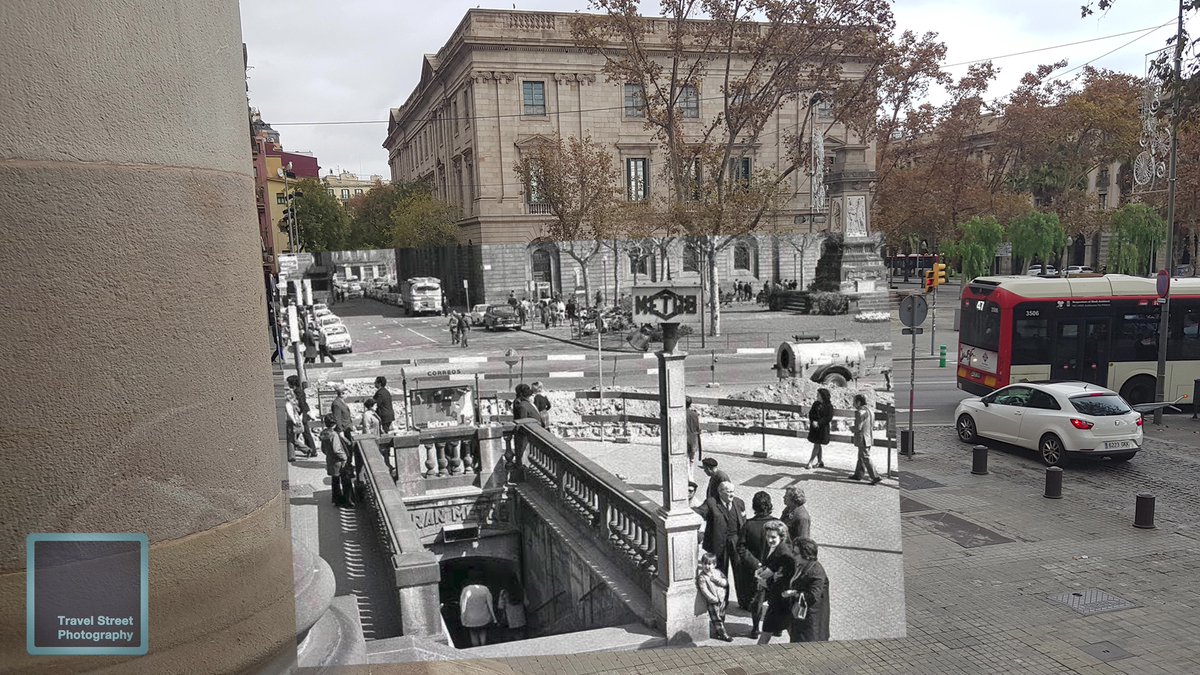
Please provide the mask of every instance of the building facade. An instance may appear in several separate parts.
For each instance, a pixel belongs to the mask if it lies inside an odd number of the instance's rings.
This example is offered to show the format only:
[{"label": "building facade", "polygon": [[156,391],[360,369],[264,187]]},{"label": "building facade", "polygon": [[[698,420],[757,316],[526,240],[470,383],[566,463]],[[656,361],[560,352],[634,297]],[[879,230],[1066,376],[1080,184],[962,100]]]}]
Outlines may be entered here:
[{"label": "building facade", "polygon": [[332,170],[322,179],[330,195],[336,197],[345,206],[351,198],[365,194],[373,188],[384,184],[382,176],[373,175],[368,179],[364,179],[352,173],[343,171],[335,176]]},{"label": "building facade", "polygon": [[[400,276],[442,270],[444,276],[459,275],[452,287],[460,290],[465,280],[474,302],[501,301],[511,290],[521,294],[571,294],[583,283],[580,265],[544,234],[549,217],[543,205],[532,202],[512,166],[530,146],[546,139],[588,136],[611,151],[630,199],[649,199],[667,189],[655,178],[664,158],[661,147],[629,101],[625,85],[605,80],[602,57],[574,45],[569,24],[572,14],[470,9],[442,49],[423,58],[420,81],[405,103],[391,111],[386,147],[393,182],[424,181],[433,187],[438,197],[461,209],[456,252],[398,255]],[[810,249],[797,261],[795,249],[782,240],[796,232],[815,233],[841,229],[840,213],[868,213],[875,147],[832,122],[827,108],[810,106],[806,96],[777,111],[743,161],[743,171],[781,165],[787,156],[785,133],[799,128],[807,114],[824,120],[828,199],[814,204],[809,177],[803,170],[792,174],[787,202],[764,222],[759,232],[729,243],[718,255],[717,266],[721,282],[793,278],[817,263]],[[676,240],[663,255],[642,256],[627,242],[612,242],[589,263],[590,286],[610,297],[622,293],[635,278],[698,283],[702,260],[686,241]],[[720,78],[715,74],[705,78],[685,103],[685,123],[699,129],[719,113]]]}]

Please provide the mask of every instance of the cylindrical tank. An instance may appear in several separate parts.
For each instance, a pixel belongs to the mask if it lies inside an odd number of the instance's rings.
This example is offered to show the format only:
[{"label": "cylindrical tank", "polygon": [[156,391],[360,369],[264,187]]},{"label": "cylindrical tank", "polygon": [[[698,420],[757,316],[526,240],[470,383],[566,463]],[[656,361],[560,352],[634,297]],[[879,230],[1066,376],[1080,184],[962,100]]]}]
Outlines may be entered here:
[{"label": "cylindrical tank", "polygon": [[776,367],[781,376],[804,377],[823,384],[843,385],[860,377],[863,373],[865,358],[865,349],[862,343],[855,341],[844,341],[840,342],[783,342],[776,351]]}]

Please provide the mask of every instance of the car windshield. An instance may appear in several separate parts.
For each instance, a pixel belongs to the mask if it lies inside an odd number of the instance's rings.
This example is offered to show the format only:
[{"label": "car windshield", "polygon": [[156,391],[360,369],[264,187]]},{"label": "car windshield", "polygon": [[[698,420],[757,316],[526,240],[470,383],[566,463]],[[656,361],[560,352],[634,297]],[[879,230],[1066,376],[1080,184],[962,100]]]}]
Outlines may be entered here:
[{"label": "car windshield", "polygon": [[494,315],[509,317],[514,316],[516,313],[514,309],[505,305],[492,306],[491,310]]},{"label": "car windshield", "polygon": [[347,333],[345,326],[335,324],[327,328],[327,334],[331,335],[336,334]]},{"label": "car windshield", "polygon": [[1119,396],[1115,394],[1089,394],[1091,395],[1075,396],[1069,399],[1075,410],[1082,414],[1097,416],[1108,416],[1123,415],[1132,411],[1129,405]]},{"label": "car windshield", "polygon": [[436,286],[426,285],[419,285],[414,287],[414,291],[419,292],[425,292],[425,293],[438,291],[440,289]]}]

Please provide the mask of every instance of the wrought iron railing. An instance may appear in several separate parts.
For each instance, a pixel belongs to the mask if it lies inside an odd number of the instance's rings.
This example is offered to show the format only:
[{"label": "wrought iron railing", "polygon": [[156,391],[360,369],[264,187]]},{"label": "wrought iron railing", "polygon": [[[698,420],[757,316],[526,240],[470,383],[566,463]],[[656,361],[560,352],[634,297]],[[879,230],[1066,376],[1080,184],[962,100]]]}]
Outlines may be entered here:
[{"label": "wrought iron railing", "polygon": [[539,426],[519,423],[517,444],[527,444],[523,460],[525,481],[556,503],[582,529],[590,534],[603,551],[611,553],[610,559],[619,565],[648,595],[659,564],[656,520],[652,511],[653,503],[612,474]]}]

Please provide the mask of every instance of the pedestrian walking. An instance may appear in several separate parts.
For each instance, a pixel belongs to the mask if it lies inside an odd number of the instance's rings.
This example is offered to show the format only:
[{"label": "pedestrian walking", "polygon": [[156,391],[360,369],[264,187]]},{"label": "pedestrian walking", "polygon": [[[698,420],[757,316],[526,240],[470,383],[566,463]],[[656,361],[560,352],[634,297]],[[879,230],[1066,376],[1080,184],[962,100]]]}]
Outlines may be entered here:
[{"label": "pedestrian walking", "polygon": [[287,385],[296,399],[300,418],[300,432],[307,450],[307,457],[315,457],[317,453],[317,446],[310,427],[311,411],[305,390],[306,383],[302,383],[296,375],[291,375],[286,378]]},{"label": "pedestrian walking", "polygon": [[544,385],[540,382],[534,382],[531,386],[534,395],[532,400],[535,407],[542,416],[542,423],[548,430],[550,427],[550,412],[552,405],[545,391]]},{"label": "pedestrian walking", "polygon": [[860,393],[854,396],[855,414],[853,437],[853,441],[858,450],[858,460],[854,474],[849,477],[853,480],[862,480],[864,471],[871,479],[871,485],[878,484],[882,479],[876,472],[873,466],[870,453],[873,445],[873,416],[868,408],[865,396]]},{"label": "pedestrian walking", "polygon": [[510,584],[501,590],[497,596],[497,610],[502,623],[506,626],[509,641],[525,639],[526,611],[524,593],[521,583],[514,579]]},{"label": "pedestrian walking", "polygon": [[348,443],[353,443],[352,429],[353,429],[352,415],[344,396],[346,392],[346,388],[340,384],[335,387],[335,397],[331,403],[331,413],[334,417],[338,429],[343,435]]},{"label": "pedestrian walking", "polygon": [[728,579],[716,568],[717,558],[711,553],[705,553],[700,556],[695,583],[706,604],[710,625],[710,636],[730,643],[733,639],[728,635],[725,625],[725,611],[727,603],[728,585]]},{"label": "pedestrian walking", "polygon": [[811,538],[811,517],[806,507],[806,496],[803,490],[796,486],[790,486],[785,489],[784,498],[785,507],[781,515],[781,520],[788,529],[788,541],[802,538],[806,539]]},{"label": "pedestrian walking", "polygon": [[595,307],[600,308],[603,304],[603,299],[604,297],[602,291],[598,289],[594,296],[594,303]]},{"label": "pedestrian walking", "polygon": [[705,474],[709,476],[709,480],[706,492],[706,498],[714,498],[719,496],[719,487],[722,482],[730,482],[729,474],[718,468],[718,461],[713,458],[704,458],[701,463],[702,468]]},{"label": "pedestrian walking", "polygon": [[471,330],[470,322],[467,318],[465,313],[458,313],[457,316],[458,325],[457,327],[459,335],[459,342],[462,348],[468,348],[468,335]]},{"label": "pedestrian walking", "polygon": [[765,604],[758,644],[768,644],[771,638],[779,636],[791,623],[791,603],[790,596],[784,594],[790,590],[790,584],[795,572],[795,560],[786,539],[786,529],[781,521],[773,521],[764,526],[765,539],[767,547],[762,566],[757,573],[758,582],[762,585]]},{"label": "pedestrian walking", "polygon": [[442,312],[444,317],[448,316],[450,314],[450,310],[447,297],[444,290],[441,295]]},{"label": "pedestrian walking", "polygon": [[813,445],[811,456],[804,468],[811,469],[816,462],[816,468],[825,468],[822,452],[824,446],[829,443],[833,413],[830,391],[823,387],[817,390],[817,399],[810,408],[808,416],[809,424],[807,438]]},{"label": "pedestrian walking", "polygon": [[540,305],[541,316],[544,330],[549,330],[551,323],[551,315],[552,311],[548,302],[543,300]]},{"label": "pedestrian walking", "polygon": [[468,573],[469,582],[461,591],[459,600],[460,610],[460,620],[463,627],[468,629],[472,647],[487,645],[487,627],[497,622],[492,594],[486,585],[482,583],[483,579],[480,570],[473,568]]},{"label": "pedestrian walking", "polygon": [[693,399],[689,395],[685,400],[687,423],[687,439],[688,473],[689,482],[693,479],[696,461],[702,461],[702,444],[699,414],[693,406]]},{"label": "pedestrian walking", "polygon": [[515,295],[515,290],[511,290],[507,302],[514,310],[518,307],[519,303]]},{"label": "pedestrian walking", "polygon": [[573,297],[568,300],[565,306],[566,317],[568,321],[573,322],[577,315],[577,306],[575,298]]},{"label": "pedestrian walking", "polygon": [[[730,568],[737,556],[737,546],[742,528],[745,522],[745,506],[742,500],[734,496],[734,486],[730,481],[720,483],[718,497],[710,497],[696,510],[705,522],[705,531],[703,541],[703,549],[716,556],[717,568],[723,575],[729,576]],[[725,599],[728,600],[728,588],[725,588]]]},{"label": "pedestrian walking", "polygon": [[289,390],[285,396],[285,427],[287,458],[288,462],[294,462],[297,454],[297,447],[301,442],[303,420],[295,394]]},{"label": "pedestrian walking", "polygon": [[460,334],[458,326],[459,324],[457,311],[449,316],[448,326],[452,341],[452,345],[460,343]]},{"label": "pedestrian walking", "polygon": [[307,364],[315,363],[318,352],[318,348],[317,341],[314,335],[315,330],[311,323],[305,330],[302,336],[302,341],[304,348],[304,362]]},{"label": "pedestrian walking", "polygon": [[525,326],[527,321],[528,315],[527,303],[524,301],[520,301],[517,306],[517,312],[520,324],[523,328]]},{"label": "pedestrian walking", "polygon": [[376,410],[377,403],[373,398],[369,398],[364,401],[364,411],[362,417],[362,432],[364,436],[371,437],[377,437],[381,435],[382,431],[382,426],[380,418]]},{"label": "pedestrian walking", "polygon": [[382,432],[386,432],[390,431],[395,420],[395,415],[391,393],[387,388],[387,379],[383,376],[378,376],[373,383],[376,388],[373,399],[376,403],[376,409],[380,419]]},{"label": "pedestrian walking", "polygon": [[322,452],[326,459],[326,467],[327,475],[331,477],[332,498],[334,505],[347,505],[352,503],[352,482],[349,475],[348,467],[352,464],[349,453],[342,435],[337,428],[337,424],[332,414],[327,414],[324,418],[325,429],[320,434]]},{"label": "pedestrian walking", "polygon": [[792,598],[793,604],[792,618],[788,629],[790,642],[805,642],[828,641],[830,637],[829,627],[830,615],[830,596],[828,575],[817,559],[818,549],[816,542],[807,538],[795,539],[793,547],[796,557],[796,571],[785,595]]},{"label": "pedestrian walking", "polygon": [[738,549],[738,563],[735,567],[735,588],[737,592],[739,606],[744,610],[750,611],[752,620],[751,638],[757,640],[761,618],[762,604],[764,600],[763,590],[757,582],[756,573],[763,563],[767,552],[765,529],[766,524],[777,520],[772,514],[773,506],[770,495],[764,491],[759,491],[753,496],[751,505],[754,515],[746,521],[742,528]]}]

